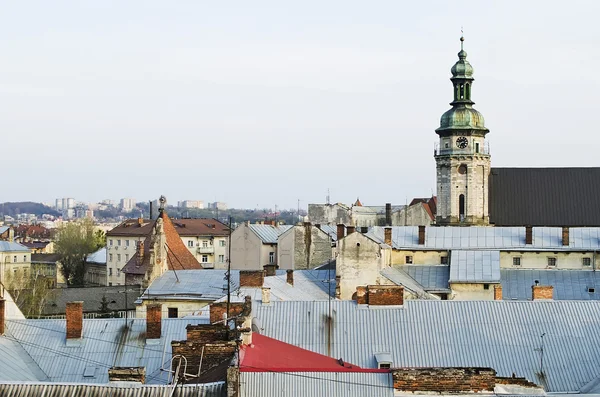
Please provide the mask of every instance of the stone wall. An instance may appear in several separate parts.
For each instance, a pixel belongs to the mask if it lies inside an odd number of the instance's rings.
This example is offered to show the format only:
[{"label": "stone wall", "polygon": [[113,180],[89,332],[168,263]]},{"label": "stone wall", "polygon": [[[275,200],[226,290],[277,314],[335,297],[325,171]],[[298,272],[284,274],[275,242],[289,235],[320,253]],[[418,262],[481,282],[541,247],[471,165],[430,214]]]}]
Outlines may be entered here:
[{"label": "stone wall", "polygon": [[432,392],[444,394],[464,394],[486,392],[494,392],[496,371],[490,368],[399,368],[392,370],[394,387],[395,391],[406,392]]}]

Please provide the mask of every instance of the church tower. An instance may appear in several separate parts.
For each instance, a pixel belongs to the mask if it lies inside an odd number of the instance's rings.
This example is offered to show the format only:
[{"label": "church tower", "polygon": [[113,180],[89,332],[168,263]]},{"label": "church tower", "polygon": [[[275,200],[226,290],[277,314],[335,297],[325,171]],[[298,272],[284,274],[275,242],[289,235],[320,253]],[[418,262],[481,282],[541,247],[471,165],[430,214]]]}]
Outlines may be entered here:
[{"label": "church tower", "polygon": [[485,225],[489,224],[488,203],[488,182],[491,160],[485,137],[489,131],[485,126],[483,116],[472,107],[474,103],[471,99],[471,92],[473,81],[473,68],[467,60],[467,54],[463,48],[464,37],[460,37],[461,49],[458,55],[459,59],[451,69],[454,100],[449,104],[453,107],[442,115],[440,125],[436,132],[439,136],[439,144],[434,153],[437,172],[437,208],[436,225]]}]

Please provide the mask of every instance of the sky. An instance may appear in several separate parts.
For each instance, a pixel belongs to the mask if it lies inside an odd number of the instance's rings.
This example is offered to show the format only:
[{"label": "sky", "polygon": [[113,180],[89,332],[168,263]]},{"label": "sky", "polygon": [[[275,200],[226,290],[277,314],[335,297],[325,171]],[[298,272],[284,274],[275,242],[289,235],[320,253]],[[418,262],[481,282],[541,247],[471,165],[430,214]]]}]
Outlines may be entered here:
[{"label": "sky", "polygon": [[403,204],[412,198],[435,195],[434,131],[453,96],[449,70],[456,61],[462,26],[468,59],[474,68],[473,101],[486,120],[493,167],[597,167],[600,144],[597,114],[600,110],[600,2],[594,1],[325,1],[159,1],[143,0],[4,1],[0,1],[0,128],[3,177],[0,201],[52,201],[60,196],[88,202],[129,197],[142,201],[165,195],[169,201],[186,200],[222,201],[239,208],[306,208],[309,203],[324,203],[329,188],[331,202],[352,203],[358,196],[364,205]]}]

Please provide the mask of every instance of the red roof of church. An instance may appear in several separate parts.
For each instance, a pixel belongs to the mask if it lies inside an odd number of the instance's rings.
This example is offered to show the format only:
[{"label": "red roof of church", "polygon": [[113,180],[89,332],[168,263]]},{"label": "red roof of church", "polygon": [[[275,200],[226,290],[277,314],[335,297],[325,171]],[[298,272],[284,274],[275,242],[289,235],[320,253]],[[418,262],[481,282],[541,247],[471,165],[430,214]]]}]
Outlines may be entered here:
[{"label": "red roof of church", "polygon": [[240,353],[241,360],[240,371],[245,372],[361,372],[390,372],[386,369],[364,369],[358,366],[295,346],[257,333],[252,333],[252,344],[242,346]]},{"label": "red roof of church", "polygon": [[358,197],[356,201],[354,204],[354,206],[363,206],[360,200],[359,199]]}]

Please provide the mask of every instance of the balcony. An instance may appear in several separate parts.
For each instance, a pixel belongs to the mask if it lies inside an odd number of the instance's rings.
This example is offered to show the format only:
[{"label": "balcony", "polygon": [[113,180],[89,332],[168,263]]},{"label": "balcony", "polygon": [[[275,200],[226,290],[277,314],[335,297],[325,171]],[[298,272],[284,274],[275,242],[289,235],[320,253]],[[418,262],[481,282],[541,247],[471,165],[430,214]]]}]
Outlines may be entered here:
[{"label": "balcony", "polygon": [[206,247],[199,247],[197,248],[197,252],[200,254],[214,254],[214,246],[208,246]]},{"label": "balcony", "polygon": [[214,269],[214,263],[212,263],[202,262],[201,264],[202,268],[207,269]]},{"label": "balcony", "polygon": [[482,147],[474,147],[470,145],[464,149],[458,149],[455,147],[444,148],[440,148],[437,143],[434,147],[434,156],[447,155],[451,154],[458,155],[491,155],[489,143]]}]

